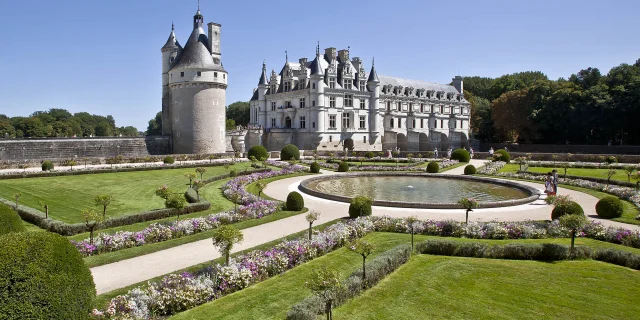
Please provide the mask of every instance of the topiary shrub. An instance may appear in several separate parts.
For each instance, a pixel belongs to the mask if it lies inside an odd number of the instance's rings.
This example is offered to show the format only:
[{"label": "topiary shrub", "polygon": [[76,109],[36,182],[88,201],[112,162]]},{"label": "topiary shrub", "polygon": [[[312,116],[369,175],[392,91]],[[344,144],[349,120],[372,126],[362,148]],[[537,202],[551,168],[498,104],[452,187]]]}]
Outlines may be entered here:
[{"label": "topiary shrub", "polygon": [[453,150],[450,160],[456,160],[460,162],[469,162],[470,160],[470,155],[468,151],[464,149],[460,148]]},{"label": "topiary shrub", "polygon": [[0,313],[3,319],[87,319],[93,304],[96,294],[95,286],[89,269],[85,264],[80,253],[65,237],[49,232],[21,232],[0,236],[0,242],[2,246],[0,250],[0,290],[1,294]]},{"label": "topiary shrub", "polygon": [[428,173],[438,173],[439,171],[439,165],[437,162],[433,161],[432,161],[427,165],[427,169],[426,169]]},{"label": "topiary shrub", "polygon": [[614,156],[608,156],[605,160],[606,163],[611,164],[618,163],[618,161],[616,157]]},{"label": "topiary shrub", "polygon": [[166,156],[165,158],[164,156],[163,163],[166,164],[172,164],[176,161],[175,160],[172,156]]},{"label": "topiary shrub", "polygon": [[619,198],[612,196],[607,196],[598,201],[595,208],[597,213],[600,217],[609,219],[621,217],[623,213],[623,206],[622,202]]},{"label": "topiary shrub", "polygon": [[302,196],[298,192],[294,191],[288,194],[286,201],[286,206],[287,210],[292,211],[299,211],[303,209],[304,207],[304,201]]},{"label": "topiary shrub", "polygon": [[370,216],[372,213],[372,201],[369,197],[358,196],[353,198],[349,207],[349,214],[350,218],[356,218],[362,216]]},{"label": "topiary shrub", "polygon": [[495,154],[499,154],[501,155],[499,160],[508,163],[510,162],[510,155],[507,151],[503,149],[499,149],[494,152],[494,156]]},{"label": "topiary shrub", "polygon": [[320,171],[320,166],[318,162],[313,162],[310,166],[310,172],[313,173],[319,173]]},{"label": "topiary shrub", "polygon": [[370,159],[374,158],[375,156],[373,152],[371,151],[369,151],[365,153],[365,158]]},{"label": "topiary shrub", "polygon": [[349,167],[348,163],[343,161],[343,162],[340,163],[337,170],[339,172],[347,172],[349,171]]},{"label": "topiary shrub", "polygon": [[470,165],[465,166],[464,170],[464,174],[467,175],[471,175],[476,174],[476,167],[474,165],[468,164]]},{"label": "topiary shrub", "polygon": [[300,158],[300,152],[297,146],[296,146],[292,144],[289,144],[284,146],[281,150],[281,160],[299,160]]},{"label": "topiary shrub", "polygon": [[252,147],[251,147],[247,153],[247,159],[251,159],[252,155],[255,159],[259,159],[263,158],[268,159],[269,157],[268,151],[263,146],[257,145]]},{"label": "topiary shrub", "polygon": [[0,203],[0,235],[2,235],[14,232],[22,232],[26,230],[21,219],[17,212],[5,205]]},{"label": "topiary shrub", "polygon": [[552,211],[552,217],[551,215],[552,220],[555,220],[564,215],[573,214],[584,215],[584,211],[582,207],[577,203],[571,200],[568,204],[556,206]]},{"label": "topiary shrub", "polygon": [[50,171],[54,169],[54,165],[53,162],[49,161],[50,160],[46,160],[42,162],[42,167],[41,165],[42,171]]}]

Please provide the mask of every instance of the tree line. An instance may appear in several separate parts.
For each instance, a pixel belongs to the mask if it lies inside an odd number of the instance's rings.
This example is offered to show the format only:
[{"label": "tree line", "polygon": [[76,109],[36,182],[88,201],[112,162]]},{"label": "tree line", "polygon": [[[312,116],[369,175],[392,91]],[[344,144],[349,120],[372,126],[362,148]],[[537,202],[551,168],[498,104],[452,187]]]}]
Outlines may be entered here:
[{"label": "tree line", "polygon": [[473,137],[482,141],[493,142],[509,141],[522,143],[577,144],[606,144],[610,141],[614,144],[640,144],[640,128],[633,119],[638,119],[640,115],[640,58],[633,65],[624,63],[613,68],[604,76],[598,68],[589,67],[573,74],[567,79],[549,80],[547,76],[541,72],[523,72],[505,75],[498,78],[476,77],[478,76],[464,78],[465,97],[471,104],[471,126]]},{"label": "tree line", "polygon": [[80,112],[73,114],[64,109],[59,109],[53,108],[46,111],[37,111],[27,117],[18,116],[16,117],[8,117],[4,114],[0,114],[0,138],[31,138],[54,137],[80,137],[103,136],[123,136],[132,137],[140,135],[138,131],[134,126],[120,127],[116,126],[114,118],[110,115],[105,116],[97,115],[92,115],[86,112]]}]

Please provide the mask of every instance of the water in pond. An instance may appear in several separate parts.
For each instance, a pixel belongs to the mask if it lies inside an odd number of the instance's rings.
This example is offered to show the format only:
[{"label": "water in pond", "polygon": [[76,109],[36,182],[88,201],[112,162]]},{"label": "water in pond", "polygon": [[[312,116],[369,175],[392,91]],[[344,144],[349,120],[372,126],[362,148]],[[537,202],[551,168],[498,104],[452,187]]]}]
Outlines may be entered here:
[{"label": "water in pond", "polygon": [[377,200],[411,202],[422,203],[455,203],[462,198],[474,198],[481,202],[501,201],[525,198],[530,195],[522,190],[487,182],[481,182],[457,179],[451,179],[428,177],[406,176],[362,176],[358,177],[346,177],[329,180],[311,182],[309,187],[321,192],[349,197],[362,196],[370,197]]}]

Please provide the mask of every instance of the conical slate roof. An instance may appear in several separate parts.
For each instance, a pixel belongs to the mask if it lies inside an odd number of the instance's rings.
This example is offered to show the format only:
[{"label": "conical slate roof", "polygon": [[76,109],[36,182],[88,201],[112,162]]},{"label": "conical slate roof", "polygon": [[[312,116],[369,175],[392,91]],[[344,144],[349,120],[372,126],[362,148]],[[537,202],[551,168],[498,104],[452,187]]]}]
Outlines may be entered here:
[{"label": "conical slate roof", "polygon": [[267,80],[266,69],[266,65],[267,64],[263,63],[262,72],[261,77],[260,77],[258,85],[266,85],[268,84],[266,78]]},{"label": "conical slate roof", "polygon": [[378,76],[376,71],[375,68],[374,63],[372,63],[372,67],[370,72],[369,75],[367,83],[368,82],[379,82]]},{"label": "conical slate roof", "polygon": [[172,69],[196,69],[223,70],[221,66],[215,64],[208,46],[208,39],[204,31],[201,27],[195,27],[184,48],[178,56]]},{"label": "conical slate roof", "polygon": [[173,27],[172,26],[172,30],[168,39],[166,43],[162,48],[162,49],[173,48],[182,48],[176,38]]}]

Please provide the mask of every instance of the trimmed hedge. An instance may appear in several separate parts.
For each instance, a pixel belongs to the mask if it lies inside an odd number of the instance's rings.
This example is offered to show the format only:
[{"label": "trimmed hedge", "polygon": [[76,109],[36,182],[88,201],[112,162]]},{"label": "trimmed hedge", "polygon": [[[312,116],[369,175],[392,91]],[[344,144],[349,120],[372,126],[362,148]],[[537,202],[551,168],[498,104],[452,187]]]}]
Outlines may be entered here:
[{"label": "trimmed hedge", "polygon": [[286,201],[286,206],[287,210],[292,211],[299,211],[303,209],[304,207],[304,200],[300,193],[297,192],[297,191],[293,191],[288,194]]},{"label": "trimmed hedge", "polygon": [[433,161],[432,161],[428,163],[426,171],[429,173],[438,173],[439,171],[439,165],[437,162]]},{"label": "trimmed hedge", "polygon": [[358,217],[365,216],[370,216],[372,213],[372,199],[366,197],[360,196],[356,196],[358,197],[353,198],[350,204],[349,209],[349,214],[350,218],[354,219]]},{"label": "trimmed hedge", "polygon": [[18,214],[10,207],[4,204],[0,204],[0,235],[16,232],[21,232],[25,231],[25,227],[23,224],[22,220]]},{"label": "trimmed hedge", "polygon": [[457,160],[460,162],[469,162],[470,160],[470,155],[468,151],[462,148],[458,148],[453,151],[451,155],[451,160]]},{"label": "trimmed hedge", "polygon": [[621,217],[624,210],[622,202],[619,198],[612,196],[606,196],[598,201],[595,207],[597,215],[603,218],[609,219]]},{"label": "trimmed hedge", "polygon": [[500,161],[505,161],[503,162],[509,163],[510,161],[510,155],[507,151],[503,149],[499,149],[494,152],[494,154],[501,154]]},{"label": "trimmed hedge", "polygon": [[24,232],[4,235],[0,237],[1,248],[0,253],[0,313],[2,319],[88,319],[96,294],[95,285],[89,269],[85,264],[79,251],[65,238],[59,235],[47,232]]},{"label": "trimmed hedge", "polygon": [[347,162],[343,161],[338,165],[337,171],[340,172],[348,172],[349,170],[349,164]]},{"label": "trimmed hedge", "polygon": [[167,156],[163,158],[163,163],[168,164],[172,164],[176,161],[175,160],[172,156]]},{"label": "trimmed hedge", "polygon": [[281,150],[281,160],[299,160],[300,158],[300,152],[297,146],[296,146],[292,144],[289,144],[284,146]]},{"label": "trimmed hedge", "polygon": [[471,175],[476,174],[477,170],[475,166],[470,164],[466,166],[465,166],[464,170],[464,174],[467,175]]},{"label": "trimmed hedge", "polygon": [[52,161],[48,160],[45,160],[41,165],[42,171],[50,171],[54,169],[54,165]]},{"label": "trimmed hedge", "polygon": [[318,162],[313,162],[310,166],[310,172],[313,173],[319,173],[320,171],[320,166]]},{"label": "trimmed hedge", "polygon": [[[411,249],[410,245],[404,244],[391,249],[382,253],[374,259],[365,264],[367,282],[363,290],[362,277],[362,269],[355,270],[343,283],[342,289],[338,291],[332,305],[334,309],[344,304],[349,300],[359,295],[365,290],[374,286],[380,281],[410,260],[411,253]],[[326,310],[324,301],[315,294],[306,298],[292,307],[287,314],[286,320],[315,320],[318,315],[324,314]]]},{"label": "trimmed hedge", "polygon": [[269,157],[268,151],[267,151],[265,147],[258,145],[251,147],[247,153],[247,159],[251,159],[252,155],[257,160],[261,159],[262,158],[268,159]]},{"label": "trimmed hedge", "polygon": [[564,215],[573,214],[580,215],[584,215],[584,211],[582,207],[577,203],[573,201],[571,201],[568,205],[564,206],[556,206],[552,211],[551,220],[555,220],[559,218]]}]

